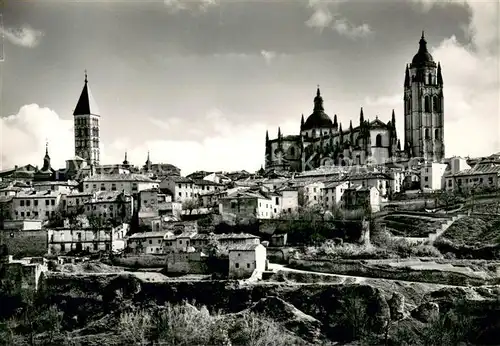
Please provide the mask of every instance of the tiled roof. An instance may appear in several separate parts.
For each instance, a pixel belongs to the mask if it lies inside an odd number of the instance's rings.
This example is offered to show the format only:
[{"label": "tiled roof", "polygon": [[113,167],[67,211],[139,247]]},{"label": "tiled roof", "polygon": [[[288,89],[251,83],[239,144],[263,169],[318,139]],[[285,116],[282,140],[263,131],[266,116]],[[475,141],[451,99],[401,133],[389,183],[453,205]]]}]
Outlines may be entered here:
[{"label": "tiled roof", "polygon": [[485,174],[500,174],[500,165],[496,165],[492,164],[488,165],[484,165],[478,164],[473,168],[464,170],[453,174],[450,172],[446,173],[445,176],[452,176],[456,177],[461,176],[480,175]]},{"label": "tiled roof", "polygon": [[255,250],[260,244],[239,244],[237,245],[232,245],[228,247],[228,251],[255,251]]},{"label": "tiled roof", "polygon": [[194,184],[202,186],[202,185],[217,186],[221,186],[223,185],[212,181],[201,179],[194,179],[193,182]]},{"label": "tiled roof", "polygon": [[20,191],[15,198],[19,199],[30,198],[55,198],[60,195],[60,193],[56,191],[49,190],[45,191],[37,191],[32,190],[28,191]]},{"label": "tiled roof", "polygon": [[259,237],[251,234],[245,233],[228,233],[226,234],[216,234],[215,237],[220,240],[229,239],[259,239]]},{"label": "tiled roof", "polygon": [[66,195],[66,198],[75,198],[87,196],[91,196],[94,194],[91,192],[73,192],[71,193]]},{"label": "tiled roof", "polygon": [[163,238],[169,233],[166,231],[160,231],[158,232],[148,232],[134,233],[133,235],[129,236],[129,239],[134,239],[153,238]]},{"label": "tiled roof", "polygon": [[169,176],[164,179],[164,181],[172,181],[176,183],[192,183],[194,182],[190,179],[185,177],[177,176]]},{"label": "tiled roof", "polygon": [[140,174],[114,174],[106,175],[102,174],[104,175],[96,175],[88,177],[83,180],[86,182],[99,182],[103,181],[107,182],[118,181],[145,182],[155,182],[155,181],[148,177],[144,175]]}]

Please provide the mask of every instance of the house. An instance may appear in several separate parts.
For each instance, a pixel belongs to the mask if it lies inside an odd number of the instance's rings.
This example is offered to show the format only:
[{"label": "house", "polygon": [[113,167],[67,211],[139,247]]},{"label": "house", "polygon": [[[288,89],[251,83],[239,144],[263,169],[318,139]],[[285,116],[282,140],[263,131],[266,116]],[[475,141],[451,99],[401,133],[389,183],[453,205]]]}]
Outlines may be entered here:
[{"label": "house", "polygon": [[46,220],[55,215],[56,211],[60,210],[60,204],[62,195],[59,192],[50,190],[42,191],[31,190],[29,191],[22,191],[17,194],[17,196],[14,196],[12,201],[13,217],[14,220],[29,219]]},{"label": "house", "polygon": [[487,188],[496,189],[500,187],[500,164],[490,163],[492,164],[479,164],[470,169],[463,170],[456,173],[448,172],[444,174],[445,186],[445,190],[455,190],[470,191],[476,189]]},{"label": "house", "polygon": [[198,199],[199,195],[202,194],[212,192],[223,188],[221,184],[209,180],[199,179],[193,179],[185,177],[175,176],[171,176],[165,178],[160,184],[160,189],[167,189],[172,192],[173,197],[173,201],[180,202],[182,203],[188,200]]},{"label": "house", "polygon": [[179,216],[181,212],[182,208],[182,204],[178,202],[173,202],[170,194],[163,193],[158,189],[146,189],[148,190],[143,190],[139,193],[139,197],[138,204],[139,218],[162,216]]},{"label": "house", "polygon": [[127,222],[131,219],[134,209],[134,200],[131,195],[121,191],[100,191],[93,194],[92,197],[84,202],[84,214],[90,217],[91,216],[97,217],[105,221],[110,221],[112,220],[122,222]]},{"label": "house", "polygon": [[261,244],[245,244],[241,245],[236,245],[232,246],[228,249],[229,255],[229,272],[228,270],[229,277],[234,279],[247,278],[251,276],[255,270],[262,272],[266,270],[266,265],[267,259],[266,248]]},{"label": "house", "polygon": [[444,163],[433,162],[429,162],[424,164],[421,168],[420,172],[420,176],[421,190],[433,190],[431,191],[441,190],[444,186],[444,181],[443,177],[448,166],[448,165]]},{"label": "house", "polygon": [[304,201],[306,206],[322,205],[323,190],[325,186],[324,182],[320,181],[313,181],[304,185]]},{"label": "house", "polygon": [[121,164],[114,164],[110,165],[99,165],[94,168],[95,172],[94,173],[98,175],[122,175],[131,174],[130,169]]},{"label": "house", "polygon": [[[239,191],[220,199],[219,210],[220,214],[226,217],[235,217],[250,218],[254,217],[260,219],[268,219],[272,218],[279,213],[276,203],[276,198],[279,196],[270,196],[266,194],[261,190],[257,189],[248,189]],[[276,208],[277,213],[273,213]]]},{"label": "house", "polygon": [[368,210],[368,207],[370,207],[372,212],[376,212],[380,211],[380,205],[381,199],[379,190],[375,187],[370,187],[359,185],[354,185],[344,190],[344,193],[342,197],[342,204],[346,210],[354,210],[359,209]]},{"label": "house", "polygon": [[143,190],[158,188],[159,184],[158,182],[150,178],[140,174],[126,174],[122,175],[118,174],[112,175],[93,175],[85,178],[83,182],[84,187],[83,192],[113,191],[122,191],[128,194],[135,194]]},{"label": "house", "polygon": [[287,234],[285,233],[283,234],[273,234],[271,237],[271,246],[280,247],[286,246],[287,242]]},{"label": "house", "polygon": [[290,186],[285,186],[283,187],[278,189],[277,191],[281,196],[281,211],[285,213],[290,213],[295,212],[298,208],[299,204],[298,203],[298,190],[300,190],[296,187]]},{"label": "house", "polygon": [[381,197],[386,198],[392,193],[391,188],[391,183],[393,179],[388,175],[384,173],[380,172],[372,171],[374,172],[364,172],[360,173],[350,174],[343,178],[344,181],[347,181],[353,184],[358,184],[364,187],[376,187],[379,192]]},{"label": "house", "polygon": [[128,237],[126,247],[132,249],[133,253],[140,254],[157,254],[164,253],[164,239],[172,235],[169,231],[155,231],[153,232],[136,233]]},{"label": "house", "polygon": [[75,213],[80,214],[85,211],[85,203],[89,202],[93,197],[95,193],[89,192],[81,192],[73,191],[67,195],[63,195],[63,200],[65,201],[66,211],[69,213]]},{"label": "house", "polygon": [[108,251],[119,252],[125,249],[125,236],[129,229],[129,224],[123,224],[117,227],[106,226],[98,228],[90,227],[89,224],[76,227],[68,227],[68,225],[47,230],[48,242],[48,251],[49,255],[54,255],[65,254],[71,251],[85,251],[90,253],[94,253],[102,251]]},{"label": "house", "polygon": [[325,182],[323,190],[322,200],[323,202],[322,204],[326,209],[331,210],[335,207],[339,206],[341,202],[341,198],[345,190],[349,187],[349,183],[344,181],[342,182],[336,181],[331,182]]}]

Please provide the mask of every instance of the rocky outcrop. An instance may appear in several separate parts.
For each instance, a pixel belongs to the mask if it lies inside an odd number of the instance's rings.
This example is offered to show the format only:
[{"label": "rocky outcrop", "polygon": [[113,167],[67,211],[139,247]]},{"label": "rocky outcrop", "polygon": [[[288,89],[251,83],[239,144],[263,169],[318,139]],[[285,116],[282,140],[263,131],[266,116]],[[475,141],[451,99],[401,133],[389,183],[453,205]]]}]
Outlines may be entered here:
[{"label": "rocky outcrop", "polygon": [[273,296],[262,299],[251,307],[237,314],[245,314],[251,312],[262,314],[278,322],[293,333],[312,343],[317,343],[321,338],[322,323],[312,316],[306,314],[287,302],[275,296]]},{"label": "rocky outcrop", "polygon": [[406,316],[405,307],[405,298],[402,294],[398,292],[394,292],[392,297],[391,298],[388,302],[389,307],[390,311],[391,320],[393,321],[397,321],[402,319]]},{"label": "rocky outcrop", "polygon": [[437,303],[433,302],[427,302],[420,305],[415,309],[412,311],[411,316],[424,323],[427,323],[433,321],[439,317],[439,306]]}]

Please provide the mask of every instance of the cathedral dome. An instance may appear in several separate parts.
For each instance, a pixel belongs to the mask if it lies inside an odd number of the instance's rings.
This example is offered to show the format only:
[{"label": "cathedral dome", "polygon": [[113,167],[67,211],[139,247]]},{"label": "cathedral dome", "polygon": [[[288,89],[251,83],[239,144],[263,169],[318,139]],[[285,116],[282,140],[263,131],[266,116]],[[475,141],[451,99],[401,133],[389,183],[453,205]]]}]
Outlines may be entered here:
[{"label": "cathedral dome", "polygon": [[424,32],[422,32],[422,36],[419,42],[420,47],[417,53],[413,58],[412,60],[411,67],[436,67],[436,64],[433,59],[432,55],[428,52],[427,47],[427,43],[424,37]]},{"label": "cathedral dome", "polygon": [[333,128],[333,123],[329,116],[324,112],[323,104],[323,100],[321,96],[319,87],[318,87],[316,96],[314,100],[314,108],[313,112],[307,119],[301,129],[302,130],[307,130],[319,128]]}]

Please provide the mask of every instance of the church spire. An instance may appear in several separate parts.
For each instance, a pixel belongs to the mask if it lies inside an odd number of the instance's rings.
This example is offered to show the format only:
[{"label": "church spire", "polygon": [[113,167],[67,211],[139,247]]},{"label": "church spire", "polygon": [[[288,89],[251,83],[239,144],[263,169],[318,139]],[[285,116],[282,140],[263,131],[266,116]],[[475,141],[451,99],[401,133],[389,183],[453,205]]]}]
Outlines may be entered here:
[{"label": "church spire", "polygon": [[282,137],[280,127],[278,127],[278,140],[281,140],[281,135]]},{"label": "church spire", "polygon": [[314,108],[313,112],[324,111],[323,103],[323,99],[321,96],[320,88],[318,84],[316,96],[314,99]]},{"label": "church spire", "polygon": [[391,119],[392,125],[395,129],[396,125],[395,112],[395,111],[393,108],[392,112],[392,116]]},{"label": "church spire", "polygon": [[406,65],[405,78],[404,85],[405,87],[409,87],[411,85],[410,81],[410,77],[408,64]]},{"label": "church spire", "polygon": [[44,158],[44,163],[42,169],[42,171],[47,171],[51,169],[50,157],[48,151],[48,141],[46,141],[46,150]]},{"label": "church spire", "polygon": [[269,137],[268,130],[266,130],[266,143],[270,142],[269,141]]},{"label": "church spire", "polygon": [[127,159],[127,151],[125,151],[124,159],[123,164],[124,165],[128,165],[129,163]]},{"label": "church spire", "polygon": [[302,112],[301,121],[301,127],[300,128],[302,132],[302,130],[305,122],[304,119],[304,115]]},{"label": "church spire", "polygon": [[364,118],[363,107],[361,107],[360,112],[360,126],[362,126],[364,122]]},{"label": "church spire", "polygon": [[88,86],[88,81],[87,70],[85,70],[85,75],[84,86],[76,106],[74,110],[73,115],[100,115],[99,111]]},{"label": "church spire", "polygon": [[336,129],[338,129],[338,123],[337,116],[338,115],[334,114],[334,118],[333,127]]},{"label": "church spire", "polygon": [[443,85],[443,80],[442,76],[441,67],[440,63],[438,63],[437,74],[437,81],[438,85]]}]

